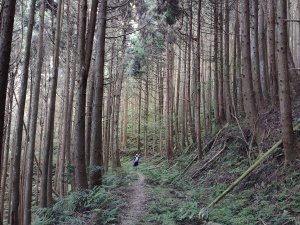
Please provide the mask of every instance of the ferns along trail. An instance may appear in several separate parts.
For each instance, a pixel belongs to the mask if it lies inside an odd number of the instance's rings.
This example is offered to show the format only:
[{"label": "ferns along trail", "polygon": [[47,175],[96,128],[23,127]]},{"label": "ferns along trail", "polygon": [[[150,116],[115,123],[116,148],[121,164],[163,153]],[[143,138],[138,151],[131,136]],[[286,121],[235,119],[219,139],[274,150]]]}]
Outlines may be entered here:
[{"label": "ferns along trail", "polygon": [[0,0],[0,225],[199,225],[300,225],[300,0],[84,0]]}]

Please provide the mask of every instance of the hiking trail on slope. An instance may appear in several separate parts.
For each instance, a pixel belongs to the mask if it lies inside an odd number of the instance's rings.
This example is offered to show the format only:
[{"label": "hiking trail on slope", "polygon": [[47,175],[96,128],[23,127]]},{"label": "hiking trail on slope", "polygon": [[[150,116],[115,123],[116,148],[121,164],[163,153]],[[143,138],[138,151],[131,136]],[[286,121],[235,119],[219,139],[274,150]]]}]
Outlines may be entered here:
[{"label": "hiking trail on slope", "polygon": [[121,218],[121,222],[120,225],[134,225],[138,223],[143,216],[144,216],[147,209],[147,202],[148,196],[146,192],[146,188],[145,179],[143,175],[142,174],[138,172],[138,179],[132,186],[132,188],[129,193],[129,200],[126,208],[124,209],[123,214]]}]

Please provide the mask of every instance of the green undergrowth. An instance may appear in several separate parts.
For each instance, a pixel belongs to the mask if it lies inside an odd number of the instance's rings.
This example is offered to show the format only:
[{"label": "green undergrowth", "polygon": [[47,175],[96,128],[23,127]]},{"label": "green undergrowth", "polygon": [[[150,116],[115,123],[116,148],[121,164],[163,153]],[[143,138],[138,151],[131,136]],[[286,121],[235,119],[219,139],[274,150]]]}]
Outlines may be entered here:
[{"label": "green undergrowth", "polygon": [[[247,158],[239,154],[239,145],[232,143],[224,155],[200,174],[196,179],[191,179],[188,174],[181,178],[179,175],[188,164],[194,157],[193,153],[180,155],[172,164],[162,160],[156,159],[143,163],[142,171],[150,188],[152,200],[149,204],[148,214],[143,217],[143,224],[161,224],[165,225],[180,224],[201,224],[197,219],[200,209],[205,207],[227,188],[232,182],[248,168],[249,162]],[[293,225],[300,225],[300,173],[298,169],[283,170],[283,167],[273,159],[264,163],[242,182],[213,208],[209,212],[209,220],[218,223],[226,225],[248,225],[263,224],[280,225],[284,224]]]},{"label": "green undergrowth", "polygon": [[108,172],[103,178],[103,186],[95,188],[91,190],[86,190],[71,192],[65,198],[58,200],[51,208],[39,208],[35,209],[33,225],[45,225],[68,224],[72,225],[91,224],[115,224],[119,222],[120,211],[126,202],[125,194],[129,185],[136,180],[136,174],[125,170],[120,170],[115,172]]}]

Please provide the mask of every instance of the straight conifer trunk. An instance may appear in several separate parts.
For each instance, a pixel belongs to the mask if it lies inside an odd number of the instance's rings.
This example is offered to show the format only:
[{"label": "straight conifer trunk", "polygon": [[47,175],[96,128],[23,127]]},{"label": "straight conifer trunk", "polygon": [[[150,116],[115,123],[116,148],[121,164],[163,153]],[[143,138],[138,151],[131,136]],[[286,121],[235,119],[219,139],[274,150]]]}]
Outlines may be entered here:
[{"label": "straight conifer trunk", "polygon": [[[196,62],[197,68],[197,74],[196,78],[197,82],[196,89],[197,87],[197,110],[196,114],[197,118],[196,120],[197,124],[196,123],[197,133],[197,141],[198,157],[199,161],[203,156],[202,148],[201,129],[201,81],[201,6],[202,0],[200,0],[198,5],[197,16],[197,63]],[[203,101],[203,105],[205,104]],[[205,113],[204,116],[205,118]]]},{"label": "straight conifer trunk", "polygon": [[224,88],[225,100],[226,104],[225,105],[225,109],[226,121],[229,122],[231,121],[231,114],[232,104],[230,90],[230,63],[229,59],[230,55],[229,49],[230,45],[229,40],[229,34],[230,30],[229,29],[230,17],[229,0],[225,0],[225,47],[224,45],[225,51],[225,56],[224,54],[225,59],[224,82]]},{"label": "straight conifer trunk", "polygon": [[98,20],[99,26],[98,34],[97,53],[96,60],[95,89],[93,109],[92,116],[93,114],[92,123],[92,127],[91,150],[91,157],[90,162],[92,170],[90,172],[90,184],[91,188],[102,184],[102,168],[103,164],[102,131],[102,112],[104,85],[104,77],[105,55],[105,42],[106,26],[107,4],[107,0],[102,0],[100,4],[99,11],[99,16]]},{"label": "straight conifer trunk", "polygon": [[31,43],[33,28],[34,23],[35,7],[36,0],[31,0],[29,16],[28,29],[26,40],[25,49],[25,54],[24,63],[22,71],[22,78],[19,96],[18,112],[16,126],[17,124],[16,133],[16,144],[14,154],[14,165],[12,177],[13,182],[12,185],[12,196],[11,219],[11,225],[19,224],[19,221],[21,221],[21,218],[19,218],[20,192],[19,185],[20,187],[20,172],[22,144],[24,116],[26,99],[27,88],[28,80],[30,57],[31,47]]},{"label": "straight conifer trunk", "polygon": [[259,23],[258,18],[259,5],[259,1],[258,0],[254,0],[253,2],[254,6],[253,5],[254,11],[254,25],[253,29],[254,31],[254,35],[253,52],[254,57],[253,74],[253,80],[255,96],[256,102],[259,110],[262,106],[262,103],[263,97],[261,85],[260,65],[259,45],[259,38],[258,27]]},{"label": "straight conifer trunk", "polygon": [[85,160],[85,121],[86,94],[88,76],[90,67],[94,36],[97,17],[98,2],[97,0],[93,0],[91,8],[88,30],[86,36],[87,18],[87,0],[80,1],[80,12],[79,35],[79,59],[80,69],[79,67],[76,101],[77,110],[75,116],[74,142],[75,164],[75,185],[77,189],[84,189],[88,188],[87,174]]},{"label": "straight conifer trunk", "polygon": [[12,46],[12,42],[13,30],[15,11],[16,5],[16,0],[3,0],[2,3],[3,8],[1,9],[0,16],[0,74],[0,176],[2,173],[2,158],[3,136],[3,132],[5,116],[6,92],[7,88],[10,62],[10,58]]},{"label": "straight conifer trunk", "polygon": [[250,128],[256,124],[257,110],[255,100],[255,96],[253,88],[252,77],[252,69],[250,43],[250,17],[249,0],[242,0],[241,10],[243,14],[241,18],[241,51],[242,61],[241,65],[242,69],[242,75],[241,73],[242,78],[243,92],[243,98],[245,105],[246,120]]},{"label": "straight conifer trunk", "polygon": [[277,16],[278,30],[277,58],[279,85],[280,114],[282,130],[282,138],[284,147],[285,155],[285,162],[286,164],[296,159],[297,153],[300,153],[298,148],[297,148],[295,136],[293,131],[292,118],[292,112],[290,92],[288,60],[288,48],[289,44],[288,39],[288,29],[286,20],[287,18],[287,0],[278,0]]},{"label": "straight conifer trunk", "polygon": [[219,48],[218,37],[218,19],[219,21],[218,14],[218,6],[217,2],[214,6],[214,60],[213,58],[214,62],[214,113],[215,121],[216,125],[219,125],[220,121],[219,112],[220,111],[219,106],[219,97],[218,99],[219,91],[219,74],[218,55]]},{"label": "straight conifer trunk", "polygon": [[8,97],[9,97],[8,101],[8,105],[6,106],[8,110],[9,115],[8,116],[8,120],[6,132],[5,149],[3,163],[3,172],[2,170],[0,193],[1,194],[0,199],[0,225],[3,225],[4,213],[5,196],[6,192],[7,176],[7,172],[9,168],[9,164],[8,166],[9,161],[11,136],[12,121],[13,95],[15,79],[15,74],[11,73],[8,91]]},{"label": "straight conifer trunk", "polygon": [[276,32],[275,28],[276,20],[276,1],[278,0],[269,0],[268,3],[269,16],[268,21],[268,28],[267,26],[268,32],[268,49],[269,69],[269,75],[271,83],[271,94],[272,106],[275,107],[278,103],[278,77],[276,61]]},{"label": "straight conifer trunk", "polygon": [[26,164],[25,177],[25,190],[24,197],[25,195],[24,210],[24,219],[23,221],[24,225],[29,225],[31,222],[31,212],[32,190],[32,182],[34,158],[35,149],[36,131],[38,112],[39,107],[40,85],[41,76],[42,72],[44,51],[44,47],[43,43],[44,41],[43,37],[44,33],[44,25],[45,5],[45,1],[41,1],[40,7],[39,35],[38,45],[37,70],[34,78],[33,91],[33,96],[31,108],[31,118],[29,128],[29,138],[30,136],[28,147],[28,156],[27,154],[28,163]]},{"label": "straight conifer trunk", "polygon": [[53,142],[54,130],[54,123],[56,103],[57,84],[58,78],[59,61],[60,51],[61,30],[62,10],[62,0],[58,0],[57,16],[56,27],[55,44],[54,57],[53,74],[52,85],[50,93],[49,111],[47,117],[46,127],[45,132],[45,140],[43,150],[43,158],[42,156],[43,164],[42,168],[41,189],[41,196],[40,207],[48,207],[52,198],[52,167]]}]

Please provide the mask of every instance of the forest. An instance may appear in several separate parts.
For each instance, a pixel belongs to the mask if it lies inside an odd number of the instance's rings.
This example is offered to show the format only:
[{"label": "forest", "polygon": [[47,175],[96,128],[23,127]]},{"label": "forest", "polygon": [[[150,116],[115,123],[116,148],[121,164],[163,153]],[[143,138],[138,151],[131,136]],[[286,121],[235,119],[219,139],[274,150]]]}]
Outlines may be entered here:
[{"label": "forest", "polygon": [[187,224],[228,225],[300,225],[300,0],[4,0],[0,0],[0,225],[79,225],[83,224],[96,225],[108,224],[125,225],[183,225]]}]

